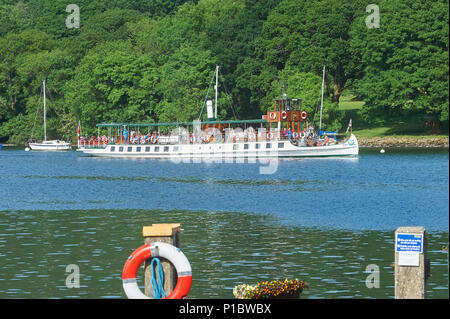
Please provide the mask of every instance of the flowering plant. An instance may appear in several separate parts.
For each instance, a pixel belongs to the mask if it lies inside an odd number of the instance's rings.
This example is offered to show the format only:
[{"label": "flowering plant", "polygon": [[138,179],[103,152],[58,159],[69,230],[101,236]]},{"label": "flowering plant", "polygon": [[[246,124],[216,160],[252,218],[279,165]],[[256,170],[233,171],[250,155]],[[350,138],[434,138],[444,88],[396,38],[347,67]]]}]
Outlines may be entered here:
[{"label": "flowering plant", "polygon": [[274,298],[286,296],[292,296],[300,294],[303,290],[303,289],[308,287],[307,283],[303,281],[299,281],[298,279],[292,280],[285,279],[284,281],[280,281],[276,280],[268,282],[268,281],[259,282],[255,285],[250,285],[244,284],[235,286],[233,290],[233,294],[236,298],[241,299],[253,299]]}]

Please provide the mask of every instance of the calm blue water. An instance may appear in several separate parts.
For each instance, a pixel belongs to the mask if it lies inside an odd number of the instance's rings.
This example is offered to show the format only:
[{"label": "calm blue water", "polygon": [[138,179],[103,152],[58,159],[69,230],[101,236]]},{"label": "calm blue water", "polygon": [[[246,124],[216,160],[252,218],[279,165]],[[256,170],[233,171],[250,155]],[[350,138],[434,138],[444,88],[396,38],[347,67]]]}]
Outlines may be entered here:
[{"label": "calm blue water", "polygon": [[[0,298],[124,298],[121,283],[121,269],[129,253],[142,244],[141,226],[156,223],[180,222],[182,226],[181,245],[193,268],[194,278],[190,298],[232,298],[233,286],[243,283],[253,284],[262,280],[297,278],[309,282],[310,288],[304,291],[302,298],[393,298],[394,290],[392,263],[394,259],[394,231],[399,226],[425,226],[428,235],[432,274],[427,286],[428,298],[448,298],[448,277],[447,254],[441,247],[448,245],[449,213],[449,149],[388,149],[384,155],[375,150],[362,150],[358,159],[339,158],[278,160],[274,174],[260,175],[260,168],[268,163],[175,163],[165,160],[87,158],[76,152],[47,153],[43,152],[26,152],[22,149],[5,147],[0,152]],[[65,286],[67,264],[80,265],[81,288],[71,290]],[[366,268],[369,264],[379,265],[381,274],[381,288],[369,289],[365,286]]]},{"label": "calm blue water", "polygon": [[204,164],[184,163],[176,164],[170,161],[158,160],[107,159],[80,156],[77,152],[45,153],[3,150],[0,156],[0,191],[1,195],[0,210],[56,210],[119,209],[204,210],[272,214],[281,221],[298,226],[328,227],[339,229],[376,230],[391,229],[406,225],[424,225],[427,230],[448,231],[449,219],[449,179],[448,150],[434,151],[427,150],[389,151],[385,154],[369,151],[363,152],[358,159],[311,159],[279,160],[275,174],[261,175],[258,168],[269,164],[261,163]]}]

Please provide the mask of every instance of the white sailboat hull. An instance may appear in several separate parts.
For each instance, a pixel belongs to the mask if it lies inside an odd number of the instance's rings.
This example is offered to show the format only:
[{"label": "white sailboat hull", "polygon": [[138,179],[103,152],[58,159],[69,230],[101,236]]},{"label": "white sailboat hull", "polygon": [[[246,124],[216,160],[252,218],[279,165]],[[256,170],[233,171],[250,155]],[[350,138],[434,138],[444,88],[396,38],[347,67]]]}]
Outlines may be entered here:
[{"label": "white sailboat hull", "polygon": [[44,141],[41,143],[29,143],[30,148],[35,151],[60,151],[71,150],[72,148],[71,144],[67,142],[56,140],[52,141]]},{"label": "white sailboat hull", "polygon": [[359,146],[356,138],[353,134],[348,140],[343,143],[325,146],[299,146],[293,145],[289,140],[273,141],[255,141],[232,143],[180,144],[135,144],[129,144],[107,145],[101,148],[95,147],[79,147],[79,151],[89,156],[106,157],[154,158],[258,158],[293,157],[323,157],[346,156],[358,156],[359,152]]}]

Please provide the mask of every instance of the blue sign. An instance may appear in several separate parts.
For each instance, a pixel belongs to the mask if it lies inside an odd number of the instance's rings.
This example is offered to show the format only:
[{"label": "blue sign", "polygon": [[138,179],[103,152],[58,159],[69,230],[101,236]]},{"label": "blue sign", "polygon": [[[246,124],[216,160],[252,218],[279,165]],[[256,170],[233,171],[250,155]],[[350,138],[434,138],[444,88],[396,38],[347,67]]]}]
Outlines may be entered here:
[{"label": "blue sign", "polygon": [[421,234],[411,234],[399,233],[397,234],[396,243],[396,252],[416,252],[420,253],[422,252],[423,244],[423,235]]}]

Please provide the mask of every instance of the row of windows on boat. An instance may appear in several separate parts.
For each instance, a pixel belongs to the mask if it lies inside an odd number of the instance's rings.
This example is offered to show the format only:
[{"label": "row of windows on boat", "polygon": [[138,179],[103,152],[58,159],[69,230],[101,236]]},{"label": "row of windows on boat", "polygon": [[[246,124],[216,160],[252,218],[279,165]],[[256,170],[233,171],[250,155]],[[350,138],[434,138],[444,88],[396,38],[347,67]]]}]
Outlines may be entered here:
[{"label": "row of windows on boat", "polygon": [[[149,146],[143,147],[139,146],[135,147],[131,146],[124,147],[126,146],[111,146],[110,152],[115,152],[117,147],[117,152],[124,152],[125,147],[127,152],[151,152],[151,148],[153,148],[153,152],[170,152],[170,146],[166,146],[162,147],[158,146],[152,146],[154,147]],[[233,150],[250,150],[250,145],[248,144],[233,144]],[[277,145],[278,148],[284,148],[284,144],[283,141],[278,143],[265,143],[265,148],[270,150],[273,146],[271,145]],[[262,149],[261,144],[259,143],[254,143],[254,149],[257,150]],[[179,152],[179,146],[173,146],[172,152]],[[199,147],[199,150],[202,150],[202,147]],[[209,148],[211,151],[211,146]]]}]

